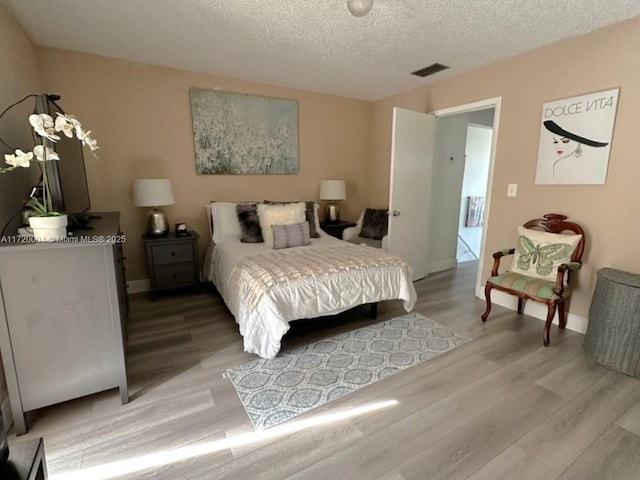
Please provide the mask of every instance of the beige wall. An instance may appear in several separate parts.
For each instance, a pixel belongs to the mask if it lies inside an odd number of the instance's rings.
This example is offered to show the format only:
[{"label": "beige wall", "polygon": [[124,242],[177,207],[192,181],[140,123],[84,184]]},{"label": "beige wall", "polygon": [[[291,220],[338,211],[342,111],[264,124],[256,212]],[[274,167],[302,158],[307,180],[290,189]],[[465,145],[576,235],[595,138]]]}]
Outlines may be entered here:
[{"label": "beige wall", "polygon": [[[634,19],[527,53],[475,71],[376,102],[372,110],[372,147],[369,203],[382,205],[387,203],[388,193],[392,107],[397,106],[426,112],[469,103],[493,97],[503,97],[487,229],[486,252],[513,245],[517,225],[548,212],[563,213],[584,226],[588,237],[584,268],[578,275],[579,283],[570,312],[586,318],[597,269],[607,266],[640,273],[640,258],[637,247],[640,230],[640,215],[637,208],[640,203],[640,162],[638,158],[638,130],[640,123],[640,63],[637,58],[640,47],[640,17]],[[612,88],[621,88],[606,185],[596,186],[543,186],[534,184],[542,104],[547,101]],[[506,198],[507,183],[518,183],[518,197]],[[488,277],[491,262],[486,260],[482,277]]]},{"label": "beige wall", "polygon": [[[35,48],[25,33],[9,13],[0,4],[0,69],[3,73],[0,77],[0,113],[27,95],[40,93],[40,79]],[[13,148],[10,149],[0,141],[0,163],[4,165],[4,153],[13,153],[15,147],[25,150],[33,148],[33,141],[31,137],[31,128],[28,122],[28,116],[33,110],[36,99],[30,98],[7,111],[0,121],[0,138]],[[24,196],[37,181],[39,171],[35,166],[30,170],[19,169],[0,176],[0,230],[20,207]]]},{"label": "beige wall", "polygon": [[[40,93],[39,74],[35,48],[22,29],[1,4],[0,7],[0,71],[4,73],[0,74],[0,111],[31,93]],[[34,168],[30,171],[22,170],[0,175],[0,228],[4,227],[5,224],[20,207],[30,188],[37,180],[38,171]],[[0,121],[0,137],[12,147],[25,149],[33,147],[27,116],[33,108],[34,104],[33,100],[29,100],[9,111]],[[0,406],[8,396],[2,366],[0,363]],[[0,143],[0,161],[4,166],[4,154],[10,150]],[[24,292],[28,296],[34,292]]]},{"label": "beige wall", "polygon": [[[320,180],[330,178],[346,179],[348,199],[342,203],[342,217],[354,220],[367,202],[371,103],[235,79],[127,62],[99,56],[40,47],[39,58],[47,89],[62,96],[60,103],[66,111],[73,113],[91,129],[100,146],[99,159],[86,159],[93,211],[116,210],[122,212],[122,228],[128,239],[125,249],[128,280],[147,278],[140,237],[144,226],[145,209],[132,207],[131,190],[134,179],[165,176],[171,179],[176,204],[165,208],[170,223],[185,222],[205,237],[208,232],[202,207],[210,200],[232,201],[273,199],[278,200],[318,200]],[[235,176],[231,175],[196,175],[189,94],[190,86],[298,100],[299,114],[300,172],[296,175]],[[203,237],[200,247],[202,251],[207,243]]]},{"label": "beige wall", "polygon": [[[316,199],[321,178],[342,178],[348,182],[348,199],[342,205],[343,218],[355,219],[363,206],[387,207],[388,199],[392,106],[399,106],[420,111],[431,111],[501,95],[502,105],[486,247],[488,252],[512,244],[517,224],[546,212],[562,212],[585,226],[589,242],[572,312],[586,317],[596,269],[607,266],[640,272],[640,259],[636,247],[640,232],[640,165],[637,140],[640,121],[640,18],[546,47],[476,71],[377,102],[369,103],[229,78],[131,63],[97,56],[34,46],[12,17],[0,5],[0,101],[1,109],[29,93],[41,93],[41,77],[48,92],[62,94],[61,105],[91,128],[100,145],[100,159],[88,159],[88,173],[93,209],[122,211],[122,227],[129,239],[126,248],[129,281],[146,277],[140,240],[145,211],[131,206],[131,186],[134,178],[168,176],[172,182],[177,204],[166,208],[171,223],[185,221],[204,237],[206,229],[202,206],[211,199],[233,201],[270,198],[275,200]],[[188,90],[191,86],[298,100],[299,104],[300,174],[291,176],[196,176]],[[536,186],[534,182],[541,105],[546,101],[619,86],[621,91],[607,181],[605,186]],[[0,219],[4,225],[32,183],[35,172],[15,172],[0,176]],[[29,138],[18,124],[26,118],[27,106],[9,113],[0,122],[0,137],[15,144],[28,144]],[[519,184],[517,198],[506,198],[507,183]],[[6,386],[0,369],[0,401],[6,399]],[[486,277],[490,266],[487,261],[482,277]]]}]

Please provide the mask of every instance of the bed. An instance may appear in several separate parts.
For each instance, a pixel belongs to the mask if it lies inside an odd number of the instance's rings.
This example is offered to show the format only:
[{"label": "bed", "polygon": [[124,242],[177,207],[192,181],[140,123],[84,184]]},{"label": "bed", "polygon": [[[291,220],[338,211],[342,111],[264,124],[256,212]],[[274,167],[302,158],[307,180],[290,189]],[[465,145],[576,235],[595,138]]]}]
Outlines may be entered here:
[{"label": "bed", "polygon": [[[242,243],[236,224],[229,228],[234,221],[232,209],[238,204],[216,202],[211,207],[212,240],[207,251],[204,268],[205,277],[214,284],[238,324],[244,343],[244,350],[264,358],[274,358],[279,352],[282,338],[289,329],[289,322],[300,319],[308,319],[337,314],[360,305],[395,299],[402,300],[405,311],[412,311],[416,296],[409,264],[401,258],[383,250],[341,241],[321,231],[317,221],[317,205],[315,209],[315,221],[319,238],[311,238],[308,245],[274,249],[267,243]],[[223,212],[216,215],[215,208]]]}]

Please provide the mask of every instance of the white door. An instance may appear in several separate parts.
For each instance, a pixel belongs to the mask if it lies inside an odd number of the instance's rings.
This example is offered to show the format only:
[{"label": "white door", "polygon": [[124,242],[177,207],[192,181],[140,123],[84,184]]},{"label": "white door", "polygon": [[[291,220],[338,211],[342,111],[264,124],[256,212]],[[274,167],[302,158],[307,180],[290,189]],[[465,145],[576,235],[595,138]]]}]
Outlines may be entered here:
[{"label": "white door", "polygon": [[434,151],[436,116],[395,107],[393,111],[393,125],[389,208],[388,249],[402,257],[410,263],[413,269],[413,281],[426,277],[428,265],[428,214],[430,207],[431,176]]}]

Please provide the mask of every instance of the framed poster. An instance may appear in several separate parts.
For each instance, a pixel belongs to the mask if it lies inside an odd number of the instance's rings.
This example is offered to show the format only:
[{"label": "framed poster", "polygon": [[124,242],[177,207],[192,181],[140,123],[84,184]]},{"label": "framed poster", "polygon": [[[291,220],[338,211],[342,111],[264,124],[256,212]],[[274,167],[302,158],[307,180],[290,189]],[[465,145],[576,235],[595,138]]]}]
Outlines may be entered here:
[{"label": "framed poster", "polygon": [[298,106],[296,100],[277,99],[250,95],[191,88],[190,93],[193,127],[196,170],[196,174],[297,174],[299,169],[298,123]]},{"label": "framed poster", "polygon": [[605,184],[618,99],[619,88],[548,102],[543,104],[535,184]]}]

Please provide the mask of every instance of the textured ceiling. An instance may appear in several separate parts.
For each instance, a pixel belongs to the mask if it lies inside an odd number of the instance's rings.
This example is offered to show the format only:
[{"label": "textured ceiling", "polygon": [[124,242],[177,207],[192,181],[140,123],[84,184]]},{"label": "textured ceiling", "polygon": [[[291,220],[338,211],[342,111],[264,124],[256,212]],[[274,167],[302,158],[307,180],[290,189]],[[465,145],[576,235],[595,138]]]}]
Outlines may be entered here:
[{"label": "textured ceiling", "polygon": [[[599,28],[640,14],[639,0],[375,0],[371,14],[357,19],[348,12],[345,0],[0,0],[13,14],[37,44],[92,53],[134,61],[222,75],[366,100],[374,100],[417,87],[431,81],[448,77],[537,47]],[[450,65],[450,69],[423,80],[409,73],[435,62]]]}]

